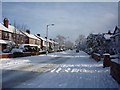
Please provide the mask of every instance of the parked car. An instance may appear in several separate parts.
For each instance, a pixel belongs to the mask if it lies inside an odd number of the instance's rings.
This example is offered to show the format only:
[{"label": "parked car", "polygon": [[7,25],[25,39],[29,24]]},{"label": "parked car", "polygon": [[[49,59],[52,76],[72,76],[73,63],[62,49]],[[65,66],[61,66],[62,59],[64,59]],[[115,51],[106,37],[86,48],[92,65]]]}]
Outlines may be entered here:
[{"label": "parked car", "polygon": [[38,45],[30,44],[20,44],[17,48],[13,48],[11,52],[12,53],[17,53],[20,52],[18,53],[29,52],[39,52],[40,51],[40,47]]},{"label": "parked car", "polygon": [[23,53],[23,49],[15,48],[14,47],[11,51],[11,53]]},{"label": "parked car", "polygon": [[63,51],[62,47],[60,50],[61,51]]},{"label": "parked car", "polygon": [[4,48],[3,53],[8,53],[12,50],[8,49],[5,49]]},{"label": "parked car", "polygon": [[1,52],[6,53],[10,53],[12,49],[13,48],[8,47]]}]

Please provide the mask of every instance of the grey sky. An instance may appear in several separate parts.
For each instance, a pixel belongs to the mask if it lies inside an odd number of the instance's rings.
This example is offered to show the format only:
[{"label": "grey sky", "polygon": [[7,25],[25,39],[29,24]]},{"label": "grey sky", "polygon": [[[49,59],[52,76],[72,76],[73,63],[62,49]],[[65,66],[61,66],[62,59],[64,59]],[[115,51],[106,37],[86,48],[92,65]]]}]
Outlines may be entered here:
[{"label": "grey sky", "polygon": [[120,0],[1,0],[4,2],[118,2]]},{"label": "grey sky", "polygon": [[22,25],[22,24],[26,24],[30,29],[33,34],[40,33],[41,35],[41,36],[45,37],[46,33],[46,25],[49,24],[53,23],[56,25],[54,26],[50,26],[49,29],[49,38],[54,38],[59,34],[70,38],[67,38],[74,41],[77,38],[79,34],[82,34],[87,36],[90,33],[99,33],[106,32],[109,30],[113,30],[114,28],[118,23],[118,3],[116,2],[74,2],[63,2],[65,3],[57,2],[49,2],[51,3],[45,2],[28,2],[24,3],[16,2],[11,3],[9,2],[3,2],[3,9],[2,7],[3,12],[2,14],[3,18],[6,17],[9,19],[11,24],[13,24],[15,19],[17,24]]}]

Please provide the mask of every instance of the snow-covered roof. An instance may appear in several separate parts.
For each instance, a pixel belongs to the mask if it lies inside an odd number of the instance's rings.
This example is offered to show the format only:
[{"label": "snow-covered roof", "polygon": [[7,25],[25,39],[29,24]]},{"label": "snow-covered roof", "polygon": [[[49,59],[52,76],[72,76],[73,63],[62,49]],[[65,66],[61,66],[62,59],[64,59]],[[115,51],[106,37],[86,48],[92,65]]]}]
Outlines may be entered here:
[{"label": "snow-covered roof", "polygon": [[112,36],[111,37],[111,38],[116,36],[120,35],[120,33],[118,33]]},{"label": "snow-covered roof", "polygon": [[22,31],[20,32],[22,32],[27,36],[30,38],[36,39],[38,40],[40,39],[35,36],[36,35],[30,34],[26,33],[28,32]]},{"label": "snow-covered roof", "polygon": [[[11,32],[12,30],[12,33],[15,33],[16,32],[18,34],[22,34],[18,29],[11,25],[9,25],[8,28]],[[17,31],[15,31],[15,30],[16,30]]]},{"label": "snow-covered roof", "polygon": [[36,35],[35,34],[36,37],[44,41],[46,41],[46,39],[40,36]]},{"label": "snow-covered roof", "polygon": [[105,39],[110,39],[111,36],[112,38],[112,35],[106,34],[104,35]]},{"label": "snow-covered roof", "polygon": [[105,55],[111,55],[108,53],[104,53],[106,54],[102,54]]},{"label": "snow-covered roof", "polygon": [[11,33],[13,32],[7,28],[2,24],[0,22],[0,30],[8,32],[12,32]]},{"label": "snow-covered roof", "polygon": [[[58,44],[58,43],[52,40],[48,39],[47,38],[47,41],[51,43]],[[46,40],[46,39],[40,36],[36,35],[35,36],[44,41],[46,41]]]},{"label": "snow-covered roof", "polygon": [[60,44],[58,42],[54,42],[56,44]]},{"label": "snow-covered roof", "polygon": [[42,39],[44,41],[46,41],[46,39],[42,37],[39,38]]},{"label": "snow-covered roof", "polygon": [[55,42],[49,39],[47,39],[48,42],[53,43]]}]

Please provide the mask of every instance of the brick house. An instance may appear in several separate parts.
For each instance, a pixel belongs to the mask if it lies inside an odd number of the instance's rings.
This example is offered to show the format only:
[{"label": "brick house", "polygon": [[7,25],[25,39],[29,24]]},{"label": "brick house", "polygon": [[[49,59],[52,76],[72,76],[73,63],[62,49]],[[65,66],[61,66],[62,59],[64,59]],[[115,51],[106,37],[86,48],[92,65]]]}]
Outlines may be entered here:
[{"label": "brick house", "polygon": [[22,32],[25,36],[25,43],[23,44],[35,44],[40,46],[41,48],[41,43],[40,39],[38,39],[35,35],[31,34],[29,30],[26,30],[26,33],[25,31],[21,31],[21,34]]},{"label": "brick house", "polygon": [[49,44],[49,49],[50,51],[54,50],[54,41],[51,40],[53,39],[49,39],[47,40]]},{"label": "brick house", "polygon": [[16,43],[16,45],[20,44],[24,44],[25,42],[25,35],[24,34],[19,31],[21,30],[19,30],[13,26],[11,25],[9,25],[8,28],[11,32],[12,30],[12,39],[10,39]]},{"label": "brick house", "polygon": [[111,34],[105,33],[104,36],[105,40],[104,47],[105,52],[112,54],[114,54],[114,50],[113,50],[111,38],[113,35]]},{"label": "brick house", "polygon": [[115,80],[120,84],[120,28],[116,26],[114,32],[113,31],[113,36],[111,37],[112,45],[112,46],[115,51],[115,55],[117,56],[114,56],[118,58],[116,58],[111,60],[111,64],[110,73]]},{"label": "brick house", "polygon": [[[59,47],[58,48],[58,43],[51,39],[47,39],[48,45],[48,50],[51,51],[57,51]],[[46,50],[46,38],[41,37],[40,34],[36,34],[38,35],[34,35],[41,40],[41,48],[42,50]]]},{"label": "brick house", "polygon": [[0,22],[0,51],[2,51],[7,48],[7,44],[10,44],[8,43],[12,42],[15,43],[11,40],[12,38],[12,31],[11,31],[2,24]]},{"label": "brick house", "polygon": [[51,51],[55,51],[59,49],[58,44],[58,43],[51,39],[49,41],[48,39],[49,45],[49,50]]},{"label": "brick house", "polygon": [[8,47],[8,44],[12,43],[16,45],[25,43],[25,38],[24,40],[25,36],[24,34],[23,34],[17,29],[13,26],[8,24],[10,23],[9,22],[7,18],[6,17],[3,21],[3,24],[0,23],[0,43],[1,43],[0,47],[0,51],[2,51]]},{"label": "brick house", "polygon": [[113,36],[111,38],[112,44],[113,50],[114,48],[116,55],[117,53],[120,58],[120,27],[119,29],[116,25],[114,32],[113,31]]},{"label": "brick house", "polygon": [[40,45],[42,50],[46,50],[46,39],[40,36],[40,34],[35,35],[37,34],[34,35],[38,38],[40,38],[38,39],[42,42],[41,43]]}]

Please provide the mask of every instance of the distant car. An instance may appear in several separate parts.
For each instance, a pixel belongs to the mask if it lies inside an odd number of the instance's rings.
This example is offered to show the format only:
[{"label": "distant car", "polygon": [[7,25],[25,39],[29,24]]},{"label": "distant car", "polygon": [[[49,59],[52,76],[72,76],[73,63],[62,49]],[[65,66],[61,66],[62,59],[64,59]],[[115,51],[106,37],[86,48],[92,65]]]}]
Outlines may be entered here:
[{"label": "distant car", "polygon": [[60,49],[60,51],[63,51],[63,49]]},{"label": "distant car", "polygon": [[79,50],[77,48],[76,53],[79,53]]}]

